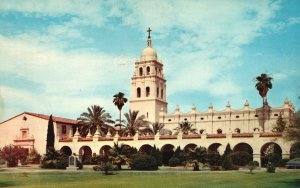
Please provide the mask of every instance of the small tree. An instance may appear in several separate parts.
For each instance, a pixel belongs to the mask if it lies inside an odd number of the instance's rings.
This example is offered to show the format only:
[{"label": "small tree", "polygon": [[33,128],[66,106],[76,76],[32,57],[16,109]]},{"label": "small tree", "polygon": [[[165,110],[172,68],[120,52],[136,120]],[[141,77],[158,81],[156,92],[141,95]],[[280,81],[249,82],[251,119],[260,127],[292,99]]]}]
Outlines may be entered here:
[{"label": "small tree", "polygon": [[275,164],[273,164],[277,161],[276,160],[275,145],[273,144],[269,146],[268,146],[264,154],[265,154],[265,156],[268,162],[266,166],[267,169],[267,173],[268,172],[274,173],[276,168],[275,169]]},{"label": "small tree", "polygon": [[10,167],[16,167],[18,165],[18,161],[21,160],[21,161],[26,160],[26,159],[28,155],[27,151],[23,148],[19,146],[10,145],[6,145],[8,146],[4,146],[0,151],[0,155],[2,159],[3,158],[6,162],[7,160],[7,166]]},{"label": "small tree", "polygon": [[284,131],[286,126],[286,122],[284,121],[281,112],[276,121],[276,126],[274,128],[275,131],[279,132],[283,132]]},{"label": "small tree", "polygon": [[256,161],[249,161],[248,166],[249,171],[250,169],[250,174],[254,174],[253,173],[252,171],[258,167],[259,163]]},{"label": "small tree", "polygon": [[53,148],[54,150],[54,143],[55,139],[54,128],[53,122],[52,115],[50,115],[48,123],[47,136],[46,152],[48,152],[48,150]]}]

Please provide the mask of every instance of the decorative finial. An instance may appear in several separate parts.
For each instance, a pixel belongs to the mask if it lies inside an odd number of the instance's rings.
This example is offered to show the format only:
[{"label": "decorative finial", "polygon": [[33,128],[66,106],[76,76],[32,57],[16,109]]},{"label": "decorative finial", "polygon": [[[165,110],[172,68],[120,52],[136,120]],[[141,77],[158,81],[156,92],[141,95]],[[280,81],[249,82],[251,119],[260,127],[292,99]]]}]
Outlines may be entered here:
[{"label": "decorative finial", "polygon": [[246,100],[244,106],[249,106],[249,104],[248,100]]},{"label": "decorative finial", "polygon": [[150,33],[152,30],[151,31],[150,26],[147,31],[148,33],[148,39],[150,39],[151,38]]},{"label": "decorative finial", "polygon": [[196,111],[196,107],[195,104],[192,104],[192,110],[195,111]]},{"label": "decorative finial", "polygon": [[150,47],[152,46],[151,41],[151,37],[150,33],[152,30],[151,31],[150,26],[147,31],[148,33],[148,35],[147,46]]},{"label": "decorative finial", "polygon": [[285,104],[289,104],[289,101],[287,97],[286,97],[284,102]]},{"label": "decorative finial", "polygon": [[228,100],[226,107],[229,108],[231,107],[230,102]]}]

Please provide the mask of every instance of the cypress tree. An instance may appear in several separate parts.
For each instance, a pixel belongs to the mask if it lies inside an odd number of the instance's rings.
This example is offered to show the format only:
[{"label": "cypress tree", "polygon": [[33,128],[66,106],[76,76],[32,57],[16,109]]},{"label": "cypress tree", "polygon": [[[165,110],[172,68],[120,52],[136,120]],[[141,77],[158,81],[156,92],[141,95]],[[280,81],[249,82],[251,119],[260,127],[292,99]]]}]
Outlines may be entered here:
[{"label": "cypress tree", "polygon": [[228,143],[224,152],[223,156],[226,156],[232,153],[233,151],[230,146],[230,144]]},{"label": "cypress tree", "polygon": [[54,149],[54,142],[55,138],[54,131],[54,127],[53,122],[52,115],[50,115],[48,123],[47,135],[47,139],[46,152],[47,152],[52,149]]}]

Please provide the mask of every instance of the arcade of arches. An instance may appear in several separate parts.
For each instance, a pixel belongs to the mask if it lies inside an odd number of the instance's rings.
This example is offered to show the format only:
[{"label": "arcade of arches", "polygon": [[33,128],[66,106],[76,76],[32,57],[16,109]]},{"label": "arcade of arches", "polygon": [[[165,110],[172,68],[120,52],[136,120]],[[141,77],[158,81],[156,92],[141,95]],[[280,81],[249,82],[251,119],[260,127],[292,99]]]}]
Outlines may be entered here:
[{"label": "arcade of arches", "polygon": [[[282,159],[282,153],[283,155],[282,149],[277,143],[273,142],[269,142],[264,144],[260,149],[260,153],[254,153],[254,149],[251,145],[247,143],[242,142],[232,146],[234,152],[240,152],[244,154],[248,154],[251,160],[256,160],[260,161],[262,166],[265,166],[267,160],[266,155],[267,148],[272,145],[274,146],[274,150],[277,160]],[[109,145],[104,145],[98,149],[91,148],[90,146],[85,145],[81,147],[80,146],[79,151],[73,151],[69,146],[65,146],[61,147],[60,152],[70,156],[73,153],[78,153],[83,162],[90,159],[93,156],[98,155],[105,155],[109,153],[113,146]],[[169,160],[173,155],[175,150],[178,146],[171,144],[165,144],[159,148],[162,153],[163,165],[167,165]],[[222,155],[225,148],[224,144],[218,143],[211,143],[207,148],[207,153],[216,153]],[[138,152],[143,152],[149,154],[154,146],[152,146],[149,144],[144,144],[137,148]],[[200,146],[193,143],[189,143],[182,147],[185,152],[189,149],[193,149]],[[128,144],[123,147],[130,147]]]}]

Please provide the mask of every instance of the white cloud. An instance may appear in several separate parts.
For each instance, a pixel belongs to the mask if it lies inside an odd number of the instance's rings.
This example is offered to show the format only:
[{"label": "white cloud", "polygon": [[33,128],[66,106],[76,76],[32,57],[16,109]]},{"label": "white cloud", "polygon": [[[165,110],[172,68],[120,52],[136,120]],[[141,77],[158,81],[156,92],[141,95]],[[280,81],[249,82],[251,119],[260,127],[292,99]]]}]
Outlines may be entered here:
[{"label": "white cloud", "polygon": [[27,1],[11,0],[9,1],[0,1],[0,10],[5,11],[14,11],[21,12],[34,15],[38,17],[45,16],[58,17],[68,15],[77,17],[77,20],[75,17],[72,21],[77,24],[91,25],[100,26],[105,22],[105,17],[98,15],[105,14],[103,3],[103,1],[92,0],[86,1],[78,1],[66,0],[62,1],[58,0],[44,1],[29,0]]},{"label": "white cloud", "polygon": [[[68,117],[76,119],[82,112],[86,111],[86,108],[94,104],[100,104],[103,108],[104,106],[106,111],[117,117],[117,110],[112,104],[111,99],[103,98],[97,96],[93,97],[89,97],[79,96],[75,97],[55,95],[49,95],[45,93],[39,93],[28,91],[21,90],[13,88],[7,87],[1,87],[2,92],[2,96],[5,100],[4,101],[4,107],[9,106],[9,108],[4,108],[3,112],[5,119],[17,114],[16,112],[20,113],[24,111],[28,111],[37,113],[48,114],[52,114],[56,116]],[[16,105],[11,101],[19,101],[18,106],[14,106]]]},{"label": "white cloud", "polygon": [[30,81],[39,83],[43,86],[43,90],[39,93],[36,91],[25,91],[20,89],[2,88],[2,96],[4,104],[9,103],[11,105],[5,105],[4,111],[12,111],[6,108],[13,108],[15,101],[19,101],[18,107],[18,111],[28,110],[25,107],[32,106],[36,108],[31,109],[38,112],[47,112],[51,111],[59,113],[67,112],[70,114],[75,111],[84,110],[83,107],[93,104],[100,104],[106,108],[112,109],[113,104],[111,103],[112,97],[103,95],[101,100],[101,94],[95,94],[95,92],[102,92],[106,89],[119,91],[118,90],[128,91],[130,83],[130,77],[132,74],[133,67],[120,65],[129,62],[133,62],[133,58],[122,56],[109,56],[98,51],[86,50],[81,50],[64,52],[51,48],[46,45],[43,46],[35,44],[30,44],[27,40],[23,40],[11,38],[7,38],[0,36],[0,48],[1,70],[11,74],[15,74]]}]

